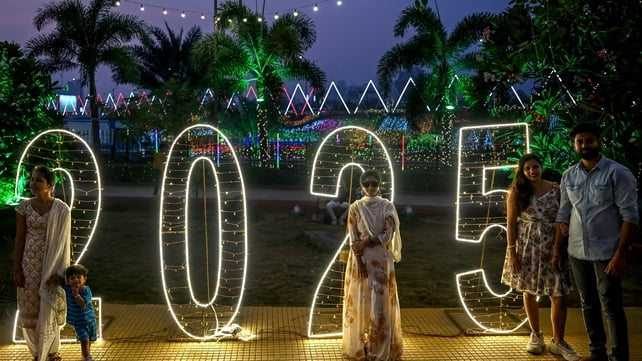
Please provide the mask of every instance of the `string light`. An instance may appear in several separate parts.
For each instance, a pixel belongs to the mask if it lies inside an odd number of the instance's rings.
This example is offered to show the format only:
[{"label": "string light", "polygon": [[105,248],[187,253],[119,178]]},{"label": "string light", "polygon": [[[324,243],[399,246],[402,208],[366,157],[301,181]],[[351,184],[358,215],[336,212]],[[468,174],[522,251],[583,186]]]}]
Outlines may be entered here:
[{"label": "string light", "polygon": [[[527,123],[506,123],[483,126],[462,127],[459,131],[457,185],[456,228],[455,239],[459,241],[480,244],[490,230],[499,228],[506,234],[505,216],[503,212],[507,185],[498,181],[505,172],[514,169],[515,165],[511,159],[519,154],[529,153],[529,129]],[[494,292],[489,286],[483,268],[478,268],[456,274],[456,281],[461,304],[470,319],[483,330],[496,333],[507,333],[515,331],[527,321],[522,305],[521,295],[508,287],[506,292],[502,294]],[[483,243],[480,264],[484,264],[483,259],[485,243]]]},{"label": "string light", "polygon": [[276,20],[280,19],[279,18],[279,17],[278,13],[275,13],[274,18]]},{"label": "string light", "polygon": [[[217,338],[217,331],[230,325],[238,314],[245,286],[247,258],[247,218],[245,194],[245,187],[239,161],[229,140],[215,127],[204,123],[185,128],[176,138],[170,147],[164,169],[161,190],[161,206],[158,228],[160,252],[161,277],[166,301],[171,315],[183,333],[194,339],[206,340]],[[197,218],[189,216],[191,198],[190,194],[195,184],[194,179],[202,179],[203,211],[207,212],[209,199],[216,203],[212,211],[219,215],[214,222],[207,216],[201,225],[206,231],[202,233],[188,231],[198,225]],[[190,262],[190,254],[195,254],[204,248],[206,253],[210,245],[215,247],[218,258],[215,263],[219,267],[213,267],[208,256],[204,258],[205,264],[199,264],[195,273]],[[198,284],[191,278],[204,271],[208,274],[217,277],[212,290],[208,281],[204,288],[194,288]],[[208,240],[209,228],[219,230],[216,240]],[[195,252],[189,248],[198,248]],[[212,199],[211,192],[215,193]]]},{"label": "string light", "polygon": [[[341,179],[346,179],[346,171],[354,181],[366,169],[376,169],[381,176],[382,189],[387,190],[385,196],[394,202],[394,176],[392,159],[384,142],[373,132],[365,128],[356,126],[344,126],[336,129],[325,136],[315,155],[310,180],[310,194],[334,199],[338,195]],[[310,309],[307,334],[310,338],[333,337],[341,336],[342,331],[341,327],[343,296],[342,292],[346,265],[348,257],[348,234],[341,244],[330,261],[317,286]],[[357,169],[359,174],[352,174]]]},{"label": "string light", "polygon": [[[171,11],[181,14],[181,17],[187,17],[187,15],[191,13],[196,16],[200,16],[203,21],[206,14],[213,15],[213,12],[203,12],[199,10],[187,9],[169,8],[147,3],[140,3],[135,0],[119,0],[114,3],[115,6],[120,6],[124,3],[135,3],[140,4],[140,11],[145,11],[145,8],[154,8],[163,9],[163,15],[167,15]],[[273,12],[267,12],[262,15],[267,16],[272,16],[277,19],[283,14],[291,13],[295,16],[299,15],[301,9],[312,9],[313,12],[318,12],[321,4],[331,1],[335,1],[337,7],[343,6],[343,0],[324,0],[319,2],[306,4],[295,8],[287,8],[278,10]],[[265,19],[261,16],[256,19],[261,22]],[[182,15],[184,12],[185,16]]]},{"label": "string light", "polygon": [[185,18],[186,17],[186,13],[183,11],[181,14],[181,18]]},{"label": "string light", "polygon": [[[101,196],[102,188],[100,174],[96,158],[89,144],[76,133],[62,129],[52,129],[40,133],[28,143],[23,152],[18,163],[14,193],[17,198],[24,199],[30,198],[25,193],[23,178],[27,177],[36,165],[41,164],[48,166],[54,171],[62,189],[62,199],[71,210],[71,261],[75,264],[81,261],[93,238],[99,218],[101,209]],[[16,326],[14,323],[14,342],[21,342],[16,337]],[[99,313],[98,321],[103,322]],[[16,321],[18,315],[19,309],[16,313]]]}]

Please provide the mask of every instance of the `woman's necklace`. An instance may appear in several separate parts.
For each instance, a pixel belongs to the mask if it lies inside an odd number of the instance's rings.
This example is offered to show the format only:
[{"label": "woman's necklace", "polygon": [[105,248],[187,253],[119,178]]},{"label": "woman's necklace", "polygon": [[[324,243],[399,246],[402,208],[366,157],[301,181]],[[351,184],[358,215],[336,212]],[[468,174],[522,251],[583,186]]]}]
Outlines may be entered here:
[{"label": "woman's necklace", "polygon": [[43,215],[49,211],[53,202],[54,198],[50,198],[45,200],[40,200],[36,198],[32,200],[31,205],[34,210],[41,215]]},{"label": "woman's necklace", "polygon": [[546,182],[543,181],[538,184],[539,185],[534,185],[533,188],[533,194],[537,197],[541,196],[547,192],[547,187],[548,189]]}]

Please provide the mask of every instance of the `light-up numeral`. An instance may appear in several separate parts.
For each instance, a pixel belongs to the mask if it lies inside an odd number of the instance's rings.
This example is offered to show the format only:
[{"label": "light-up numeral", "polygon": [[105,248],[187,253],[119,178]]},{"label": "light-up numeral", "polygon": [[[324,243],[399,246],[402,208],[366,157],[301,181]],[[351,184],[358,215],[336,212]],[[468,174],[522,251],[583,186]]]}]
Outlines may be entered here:
[{"label": "light-up numeral", "polygon": [[244,289],[247,260],[247,225],[245,192],[242,174],[236,154],[225,135],[212,126],[200,124],[189,127],[179,134],[171,146],[167,157],[162,185],[159,225],[159,244],[162,281],[166,300],[173,318],[182,331],[192,338],[204,340],[218,338],[217,331],[231,324],[238,313]]},{"label": "light-up numeral", "polygon": [[[523,154],[529,152],[529,142],[528,125],[524,123],[513,123],[474,127],[461,127],[459,134],[459,151],[456,220],[456,239],[463,242],[480,243],[487,238],[490,231],[494,229],[505,232],[505,197],[507,186],[507,173],[515,168],[515,164],[509,161],[508,157],[518,157],[518,150]],[[527,320],[522,307],[522,296],[511,289],[503,293],[494,292],[486,279],[487,273],[483,268],[483,255],[481,268],[457,274],[456,279],[460,299],[467,314],[476,325],[487,331],[501,333],[511,332],[522,326]],[[500,254],[502,261],[505,254]]]},{"label": "light-up numeral", "polygon": [[[101,209],[101,194],[102,190],[100,174],[98,164],[90,146],[78,134],[62,129],[53,129],[41,133],[29,142],[21,156],[18,164],[14,194],[21,199],[27,199],[31,197],[29,192],[28,181],[35,165],[44,165],[52,169],[56,174],[57,182],[55,190],[56,196],[64,201],[71,209],[71,259],[73,263],[79,263],[88,249],[97,226]],[[13,335],[13,342],[24,342],[21,336],[17,334],[17,323],[19,310],[17,311],[14,324]],[[100,309],[96,309],[98,313],[98,338],[102,340],[102,320],[100,316]],[[60,341],[67,342],[75,342],[76,338],[64,337]]]},{"label": "light-up numeral", "polygon": [[[356,169],[361,171],[373,169],[379,172],[381,176],[381,189],[385,196],[394,202],[394,177],[391,159],[382,141],[372,132],[364,128],[353,126],[347,126],[336,129],[322,140],[314,158],[310,187],[310,193],[321,197],[336,198],[339,192],[339,185],[345,172]],[[324,272],[316,289],[311,306],[307,333],[309,337],[337,337],[342,335],[342,318],[344,275],[349,249],[348,235],[341,243]],[[357,184],[360,173],[352,176],[357,177],[355,184]]]}]

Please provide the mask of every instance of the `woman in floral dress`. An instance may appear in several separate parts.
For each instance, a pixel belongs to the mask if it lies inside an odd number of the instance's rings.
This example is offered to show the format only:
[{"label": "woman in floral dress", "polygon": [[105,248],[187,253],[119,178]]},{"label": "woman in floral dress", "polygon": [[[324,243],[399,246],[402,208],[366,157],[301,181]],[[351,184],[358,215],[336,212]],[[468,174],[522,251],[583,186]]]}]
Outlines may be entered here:
[{"label": "woman in floral dress", "polygon": [[346,269],[343,311],[343,354],[351,359],[364,360],[394,360],[401,356],[403,348],[400,313],[394,263],[401,260],[401,241],[399,233],[399,219],[394,205],[379,195],[380,175],[376,172],[371,170],[362,173],[360,180],[363,191],[363,197],[352,204],[349,209],[348,223],[351,248]]},{"label": "woman in floral dress", "polygon": [[[564,339],[567,310],[564,296],[571,292],[571,283],[569,267],[560,272],[556,271],[550,264],[555,234],[555,220],[559,207],[560,189],[558,184],[542,178],[543,169],[540,158],[533,154],[526,154],[519,161],[515,176],[507,198],[507,250],[501,280],[503,284],[523,293],[524,306],[532,332],[526,348],[527,352],[538,354],[545,350],[544,334],[540,331],[538,297],[549,296],[551,303],[551,318],[553,333],[549,351],[562,356],[567,360],[579,360],[580,356]],[[568,230],[562,230],[566,235]]]},{"label": "woman in floral dress", "polygon": [[16,237],[13,272],[14,282],[17,287],[17,303],[19,311],[18,326],[22,328],[23,335],[34,360],[58,361],[62,359],[58,353],[60,345],[60,328],[65,322],[66,307],[64,290],[60,287],[64,282],[64,273],[70,262],[70,235],[71,225],[70,210],[66,203],[53,197],[55,176],[52,170],[43,166],[38,166],[33,171],[29,184],[33,198],[23,200],[16,208]]}]

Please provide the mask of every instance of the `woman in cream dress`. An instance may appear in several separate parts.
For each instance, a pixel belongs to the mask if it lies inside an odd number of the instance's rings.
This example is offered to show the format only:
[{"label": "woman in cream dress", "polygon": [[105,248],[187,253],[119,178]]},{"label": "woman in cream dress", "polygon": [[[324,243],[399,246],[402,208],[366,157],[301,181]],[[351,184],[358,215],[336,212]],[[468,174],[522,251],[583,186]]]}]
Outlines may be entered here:
[{"label": "woman in cream dress", "polygon": [[345,277],[343,315],[343,354],[351,359],[364,360],[395,360],[401,356],[403,349],[400,314],[394,263],[400,261],[401,241],[399,234],[399,220],[394,204],[379,195],[380,175],[372,170],[363,172],[360,178],[364,196],[349,207],[348,225],[350,238],[350,250]]}]

